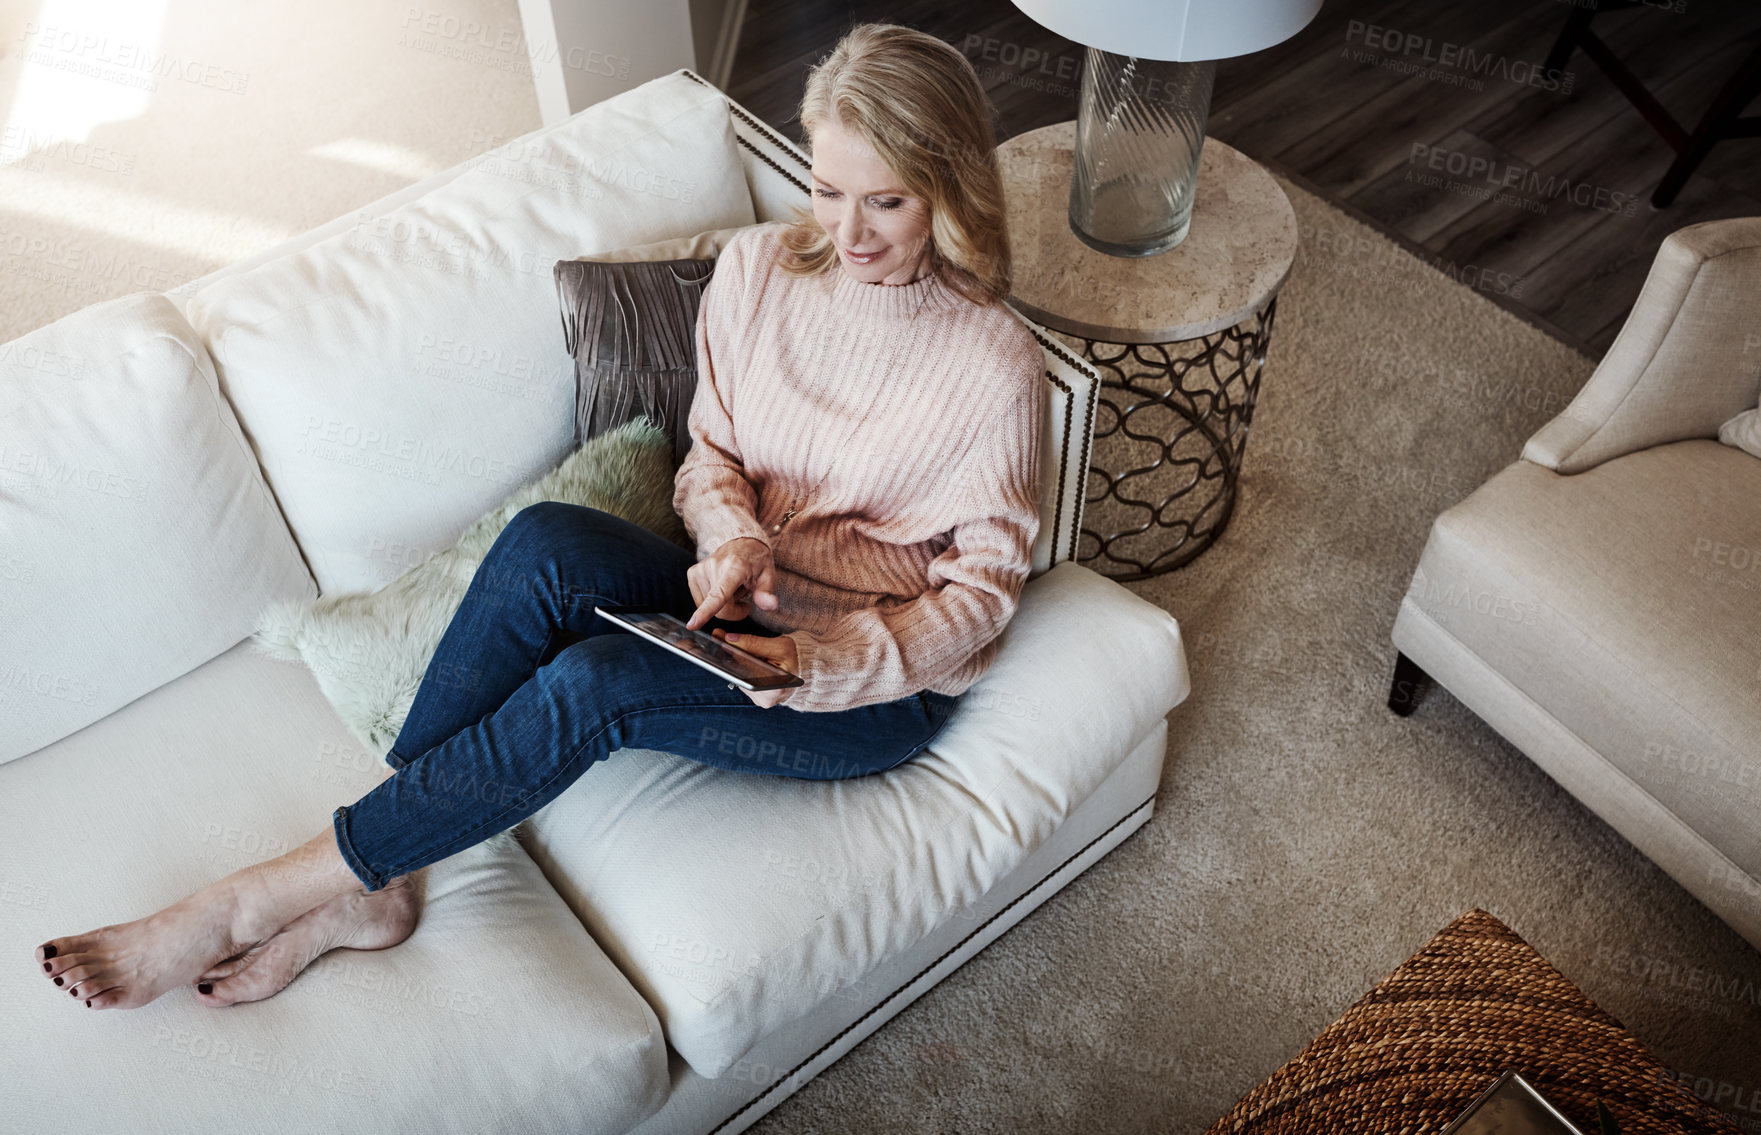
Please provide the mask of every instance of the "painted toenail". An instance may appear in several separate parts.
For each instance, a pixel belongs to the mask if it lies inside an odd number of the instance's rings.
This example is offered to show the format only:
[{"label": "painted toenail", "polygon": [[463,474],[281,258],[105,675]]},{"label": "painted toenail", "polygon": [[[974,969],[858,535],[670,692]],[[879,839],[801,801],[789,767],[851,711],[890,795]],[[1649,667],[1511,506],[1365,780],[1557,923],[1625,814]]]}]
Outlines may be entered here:
[{"label": "painted toenail", "polygon": [[91,1000],[87,999],[85,1002],[85,1007],[91,1007]]},{"label": "painted toenail", "polygon": [[203,982],[198,984],[197,988],[199,993],[206,994],[212,994],[212,984],[207,982]]},{"label": "painted toenail", "polygon": [[46,973],[51,971],[52,967],[48,962],[43,962],[43,968]]},{"label": "painted toenail", "polygon": [[64,980],[61,976],[57,976],[53,979],[55,985],[60,986],[64,985]]},{"label": "painted toenail", "polygon": [[58,950],[54,944],[45,944],[43,947],[45,959],[51,959],[57,956]]}]

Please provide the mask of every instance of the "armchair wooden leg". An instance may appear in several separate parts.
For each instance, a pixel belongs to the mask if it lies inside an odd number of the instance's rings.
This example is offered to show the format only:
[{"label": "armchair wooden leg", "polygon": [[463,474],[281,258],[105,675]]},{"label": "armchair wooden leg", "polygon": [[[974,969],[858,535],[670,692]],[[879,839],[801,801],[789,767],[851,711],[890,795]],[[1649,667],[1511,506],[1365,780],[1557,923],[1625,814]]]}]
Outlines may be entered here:
[{"label": "armchair wooden leg", "polygon": [[1595,14],[1595,8],[1573,8],[1542,65],[1548,72],[1562,70],[1578,45],[1584,31],[1589,28],[1591,19]]},{"label": "armchair wooden leg", "polygon": [[1397,716],[1408,717],[1416,707],[1422,691],[1431,681],[1429,675],[1402,653],[1398,653],[1387,705]]}]

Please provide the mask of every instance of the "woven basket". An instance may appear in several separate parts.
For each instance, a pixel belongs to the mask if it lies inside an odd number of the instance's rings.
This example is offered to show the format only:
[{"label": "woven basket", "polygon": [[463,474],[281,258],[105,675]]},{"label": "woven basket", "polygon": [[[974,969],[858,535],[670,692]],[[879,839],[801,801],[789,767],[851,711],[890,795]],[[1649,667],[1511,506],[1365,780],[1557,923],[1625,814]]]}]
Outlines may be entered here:
[{"label": "woven basket", "polygon": [[1619,1022],[1596,1006],[1515,933],[1484,911],[1472,910],[1454,922],[1318,1036],[1303,1052],[1242,1099],[1207,1135],[1288,1135],[1343,1132],[1377,1135],[1420,1135],[1444,1130],[1505,1069],[1515,1070],[1584,1132],[1595,1135],[1597,1100],[1609,1106],[1625,1135],[1738,1135],[1734,1124],[1683,1087]]}]

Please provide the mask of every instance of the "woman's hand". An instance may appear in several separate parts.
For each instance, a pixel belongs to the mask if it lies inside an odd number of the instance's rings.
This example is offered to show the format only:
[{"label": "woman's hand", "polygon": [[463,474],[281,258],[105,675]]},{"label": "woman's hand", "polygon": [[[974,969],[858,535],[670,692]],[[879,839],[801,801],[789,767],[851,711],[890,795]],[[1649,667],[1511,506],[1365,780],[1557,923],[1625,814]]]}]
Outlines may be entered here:
[{"label": "woman's hand", "polygon": [[733,621],[747,617],[754,606],[773,611],[779,604],[774,592],[775,568],[771,550],[763,541],[750,537],[741,537],[726,543],[687,570],[687,579],[693,599],[698,605],[685,624],[692,629],[699,629],[713,617]]},{"label": "woman's hand", "polygon": [[[715,628],[711,633],[716,637],[724,640],[744,651],[757,656],[792,673],[797,673],[798,654],[794,640],[787,636],[763,636],[727,632],[721,628]],[[789,692],[787,688],[761,691],[742,691],[757,705],[768,708],[777,704]]]}]

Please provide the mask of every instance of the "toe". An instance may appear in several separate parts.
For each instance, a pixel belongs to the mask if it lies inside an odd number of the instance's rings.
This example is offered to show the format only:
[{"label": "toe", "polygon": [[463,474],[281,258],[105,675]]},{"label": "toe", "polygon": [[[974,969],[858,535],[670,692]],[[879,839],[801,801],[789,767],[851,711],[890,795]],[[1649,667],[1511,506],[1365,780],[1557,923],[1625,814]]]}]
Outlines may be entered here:
[{"label": "toe", "polygon": [[297,971],[285,972],[288,968],[279,957],[266,955],[226,977],[200,983],[209,987],[209,992],[203,993],[198,985],[198,998],[202,1003],[215,1006],[224,1006],[265,999],[286,986]]},{"label": "toe", "polygon": [[250,965],[254,957],[254,951],[244,955],[218,963],[200,975],[198,982],[211,982],[231,977]]},{"label": "toe", "polygon": [[88,996],[83,999],[85,1006],[94,1009],[105,1009],[125,1007],[127,998],[124,990],[118,987],[114,987]]},{"label": "toe", "polygon": [[39,963],[81,952],[88,947],[86,940],[90,935],[78,935],[52,939],[40,945],[35,952],[35,956]]},{"label": "toe", "polygon": [[83,964],[75,966],[56,976],[61,977],[63,983],[59,988],[71,995],[82,998],[90,995],[92,991],[106,988],[113,983],[102,980],[107,975],[101,966],[94,964]]},{"label": "toe", "polygon": [[92,958],[87,955],[76,953],[69,954],[59,954],[54,958],[41,963],[42,971],[46,979],[64,975],[69,969],[92,962]]}]

